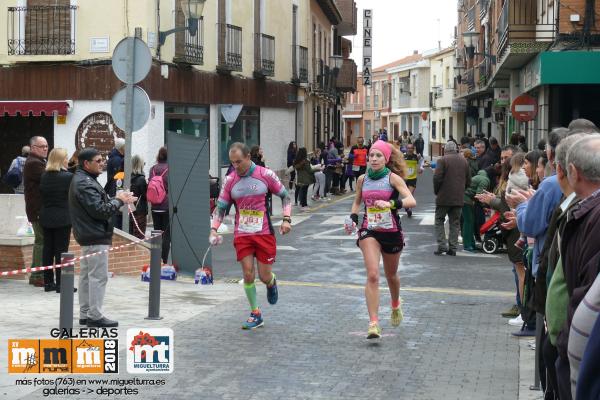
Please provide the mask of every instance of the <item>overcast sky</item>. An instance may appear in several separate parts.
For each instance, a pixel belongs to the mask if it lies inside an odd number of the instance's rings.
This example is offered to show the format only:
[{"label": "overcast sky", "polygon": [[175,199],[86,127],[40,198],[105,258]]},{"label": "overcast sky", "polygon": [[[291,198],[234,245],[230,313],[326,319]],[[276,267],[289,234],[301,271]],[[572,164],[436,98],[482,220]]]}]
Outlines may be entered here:
[{"label": "overcast sky", "polygon": [[362,68],[362,9],[373,9],[373,68],[380,66],[412,54],[414,50],[422,51],[437,48],[439,39],[443,48],[449,46],[453,40],[454,30],[457,20],[457,0],[356,0],[358,11],[358,33],[353,39],[353,52],[351,57],[357,64],[360,72]]}]

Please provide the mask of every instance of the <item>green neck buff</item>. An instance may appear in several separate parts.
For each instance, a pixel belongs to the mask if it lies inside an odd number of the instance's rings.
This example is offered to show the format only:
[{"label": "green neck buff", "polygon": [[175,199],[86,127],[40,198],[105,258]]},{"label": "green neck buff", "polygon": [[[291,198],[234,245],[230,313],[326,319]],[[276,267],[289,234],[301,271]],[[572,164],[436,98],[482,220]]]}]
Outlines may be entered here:
[{"label": "green neck buff", "polygon": [[382,178],[387,175],[390,171],[389,168],[385,167],[379,171],[375,171],[370,168],[369,167],[367,171],[369,179],[373,180],[377,180]]}]

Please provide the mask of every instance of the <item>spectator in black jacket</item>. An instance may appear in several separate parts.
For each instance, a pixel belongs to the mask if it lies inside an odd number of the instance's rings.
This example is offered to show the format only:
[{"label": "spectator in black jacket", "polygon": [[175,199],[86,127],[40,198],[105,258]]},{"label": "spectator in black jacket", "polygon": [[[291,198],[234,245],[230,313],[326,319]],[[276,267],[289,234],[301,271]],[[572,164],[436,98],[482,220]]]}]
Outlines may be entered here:
[{"label": "spectator in black jacket", "polygon": [[124,171],[124,161],[125,143],[125,139],[117,138],[115,141],[115,146],[112,150],[108,157],[106,168],[107,176],[107,180],[106,184],[104,188],[106,192],[110,197],[114,197],[116,195],[117,185],[114,176],[119,172]]},{"label": "spectator in black jacket", "polygon": [[135,209],[130,217],[129,233],[141,239],[145,239],[145,234],[147,223],[148,206],[146,197],[147,185],[146,179],[144,173],[144,167],[145,163],[142,157],[138,155],[134,155],[132,158],[132,165],[131,190],[134,196],[138,198],[137,202],[135,204]]},{"label": "spectator in black jacket", "polygon": [[112,218],[124,204],[133,204],[136,199],[131,192],[125,191],[119,192],[112,200],[97,181],[97,177],[102,173],[104,161],[99,151],[94,148],[85,148],[79,154],[79,164],[69,190],[69,209],[74,236],[81,248],[81,256],[95,255],[81,259],[79,285],[80,325],[86,325],[90,327],[117,327],[119,322],[110,320],[103,315],[102,308],[108,277],[108,249],[112,243],[113,227]]},{"label": "spectator in black jacket", "polygon": [[[61,263],[61,254],[68,251],[71,228],[68,205],[68,194],[73,174],[66,170],[68,161],[66,148],[54,148],[49,154],[48,161],[46,167],[46,172],[42,174],[39,188],[42,201],[40,213],[40,224],[43,230],[44,238],[42,257],[44,267]],[[53,291],[60,292],[60,286],[61,268],[44,271],[44,288],[46,292]]]}]

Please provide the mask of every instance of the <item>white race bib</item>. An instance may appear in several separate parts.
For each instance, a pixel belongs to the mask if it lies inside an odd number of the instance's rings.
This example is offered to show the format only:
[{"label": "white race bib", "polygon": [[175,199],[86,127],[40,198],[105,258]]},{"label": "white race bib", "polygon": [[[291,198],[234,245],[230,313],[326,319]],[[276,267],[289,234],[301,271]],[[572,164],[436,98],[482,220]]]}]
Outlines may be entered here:
[{"label": "white race bib", "polygon": [[263,227],[264,211],[241,209],[239,218],[238,231],[245,233],[257,233],[262,231]]},{"label": "white race bib", "polygon": [[360,166],[356,165],[353,165],[352,167],[352,171],[356,172],[360,171]]},{"label": "white race bib", "polygon": [[390,208],[384,208],[384,209],[373,207],[367,207],[367,218],[368,224],[367,228],[370,230],[392,229],[393,227],[392,216]]}]

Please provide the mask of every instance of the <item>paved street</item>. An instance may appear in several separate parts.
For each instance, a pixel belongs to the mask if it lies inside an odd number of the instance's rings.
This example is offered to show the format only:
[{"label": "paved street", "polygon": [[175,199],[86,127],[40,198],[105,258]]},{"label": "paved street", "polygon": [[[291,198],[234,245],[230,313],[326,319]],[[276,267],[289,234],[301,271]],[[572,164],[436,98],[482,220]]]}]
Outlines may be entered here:
[{"label": "paved street", "polygon": [[[532,393],[519,393],[520,361],[520,349],[519,340],[510,336],[511,329],[498,314],[512,302],[512,276],[504,255],[478,257],[460,252],[457,257],[434,257],[431,178],[429,171],[421,180],[417,193],[418,206],[412,219],[402,217],[408,245],[402,257],[401,273],[405,320],[398,329],[389,325],[389,293],[382,289],[382,315],[383,339],[375,343],[364,339],[368,321],[363,292],[364,273],[360,254],[352,241],[343,235],[340,224],[350,207],[351,198],[339,200],[295,219],[293,234],[281,239],[276,271],[281,282],[279,303],[275,306],[267,305],[264,286],[258,286],[259,301],[263,308],[265,328],[245,333],[239,326],[247,316],[247,306],[241,286],[235,283],[241,275],[230,246],[231,234],[226,237],[226,244],[215,251],[214,264],[218,291],[199,295],[204,289],[190,290],[184,281],[164,284],[162,313],[170,317],[155,324],[135,318],[130,311],[110,313],[122,322],[121,334],[131,326],[171,326],[175,334],[176,357],[175,372],[167,377],[165,387],[139,388],[144,398],[213,399],[518,399]],[[144,284],[136,282],[138,303],[138,311],[145,303]],[[119,297],[109,292],[107,309],[118,310]],[[120,377],[126,378],[125,357],[122,351]],[[39,390],[22,398],[44,398]],[[122,297],[132,296],[132,292],[123,290]],[[4,398],[14,398],[14,386],[11,393]],[[530,360],[526,368],[533,370]]]}]

